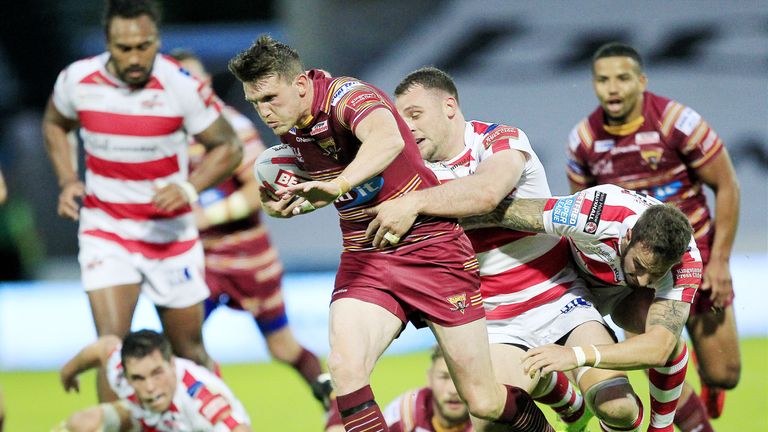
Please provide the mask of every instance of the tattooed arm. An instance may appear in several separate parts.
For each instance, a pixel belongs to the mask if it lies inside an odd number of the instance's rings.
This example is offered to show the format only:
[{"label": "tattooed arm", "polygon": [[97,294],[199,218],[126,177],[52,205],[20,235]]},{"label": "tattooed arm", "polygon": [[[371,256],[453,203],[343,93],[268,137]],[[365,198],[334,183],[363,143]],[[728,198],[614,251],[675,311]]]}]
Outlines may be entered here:
[{"label": "tattooed arm", "polygon": [[515,198],[517,199],[506,199],[500,203],[495,210],[490,213],[483,215],[465,218],[460,220],[461,225],[466,229],[472,229],[490,227],[500,227],[529,232],[544,233],[543,213],[547,199]]},{"label": "tattooed arm", "polygon": [[[675,351],[683,326],[687,320],[690,304],[680,301],[656,298],[649,308],[645,332],[616,344],[596,346],[601,358],[598,367],[602,369],[627,370],[645,369],[662,366],[666,363]],[[546,345],[528,350],[523,359],[523,366],[526,373],[534,373],[540,370],[545,373],[557,370],[565,371],[577,368],[576,357],[573,348],[554,345]],[[596,359],[596,351],[590,346],[582,346],[586,361],[585,366],[593,366]]]}]

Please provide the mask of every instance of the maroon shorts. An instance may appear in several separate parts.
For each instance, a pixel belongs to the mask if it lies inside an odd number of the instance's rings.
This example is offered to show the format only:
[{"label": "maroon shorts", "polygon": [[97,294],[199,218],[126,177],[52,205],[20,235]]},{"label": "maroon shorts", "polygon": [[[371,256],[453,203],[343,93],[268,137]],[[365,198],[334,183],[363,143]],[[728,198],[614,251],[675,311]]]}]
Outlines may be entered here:
[{"label": "maroon shorts", "polygon": [[390,252],[343,252],[331,302],[344,298],[353,298],[381,306],[395,315],[405,324],[410,321],[418,328],[426,326],[425,319],[443,326],[456,326],[475,321],[485,316],[479,285],[479,267],[470,243],[462,231],[446,235],[401,247]]},{"label": "maroon shorts", "polygon": [[216,303],[221,303],[233,308],[248,311],[256,318],[268,321],[276,317],[284,314],[285,307],[281,291],[282,271],[265,280],[258,280],[256,272],[231,271],[230,272],[206,270],[205,280],[211,292],[210,298]]},{"label": "maroon shorts", "polygon": [[[711,313],[715,308],[714,304],[711,299],[711,291],[709,290],[705,291],[698,289],[695,296],[689,315]],[[704,267],[703,269],[705,273],[708,264],[711,250],[709,245],[697,244],[699,249]],[[733,302],[734,296],[733,296],[725,302],[725,307],[730,306]]]}]

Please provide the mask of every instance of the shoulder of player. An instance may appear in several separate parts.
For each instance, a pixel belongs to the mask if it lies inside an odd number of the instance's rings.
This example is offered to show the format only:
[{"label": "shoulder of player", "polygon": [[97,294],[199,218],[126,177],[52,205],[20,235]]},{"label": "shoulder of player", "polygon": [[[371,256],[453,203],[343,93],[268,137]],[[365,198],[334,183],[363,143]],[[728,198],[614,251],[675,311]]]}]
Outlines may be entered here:
[{"label": "shoulder of player", "polygon": [[182,91],[190,91],[190,89],[196,91],[202,87],[204,83],[194,77],[174,59],[166,55],[158,54],[154,63],[152,73],[153,77],[160,81],[163,87],[167,90],[173,91],[177,90]]},{"label": "shoulder of player", "polygon": [[74,61],[61,70],[60,74],[68,81],[76,83],[91,75],[98,73],[102,70],[105,60],[102,58],[104,54],[84,58]]},{"label": "shoulder of player", "polygon": [[[472,127],[474,132],[481,136],[484,147],[488,148],[494,143],[501,140],[511,140],[524,142],[528,142],[527,135],[520,128],[503,124],[479,122],[472,121]],[[478,133],[481,129],[483,131]]]},{"label": "shoulder of player", "polygon": [[599,131],[597,128],[602,120],[601,121],[602,115],[600,109],[598,109],[589,116],[579,121],[571,130],[568,137],[568,144],[570,152],[576,152],[581,145],[586,151],[591,149],[596,138],[596,130]]},{"label": "shoulder of player", "polygon": [[646,105],[646,109],[653,110],[653,114],[657,116],[659,124],[659,130],[662,136],[667,137],[673,136],[675,132],[687,136],[691,135],[702,122],[702,118],[700,114],[692,108],[677,101],[648,92],[644,93],[650,100]]}]

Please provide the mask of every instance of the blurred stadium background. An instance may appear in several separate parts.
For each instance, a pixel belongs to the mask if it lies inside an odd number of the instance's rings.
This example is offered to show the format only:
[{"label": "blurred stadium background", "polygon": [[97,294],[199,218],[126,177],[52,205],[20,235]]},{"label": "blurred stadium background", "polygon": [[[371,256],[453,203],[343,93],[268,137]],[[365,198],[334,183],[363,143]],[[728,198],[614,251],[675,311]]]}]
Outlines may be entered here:
[{"label": "blurred stadium background", "polygon": [[[336,75],[354,75],[390,92],[404,74],[424,65],[436,65],[455,76],[466,117],[512,124],[525,130],[547,171],[553,193],[568,193],[564,171],[566,138],[571,127],[597,105],[590,82],[589,58],[596,47],[609,40],[621,40],[633,44],[645,58],[650,90],[692,106],[707,119],[722,136],[732,156],[742,188],[742,212],[733,260],[738,326],[758,360],[744,364],[763,369],[768,366],[768,323],[763,316],[767,296],[763,295],[768,258],[768,7],[766,0],[632,1],[562,1],[318,0],[164,0],[163,50],[187,47],[199,53],[213,74],[216,93],[257,121],[254,111],[243,103],[241,87],[226,70],[226,61],[264,31],[296,47],[309,67],[321,67]],[[8,183],[10,199],[0,212],[0,387],[6,387],[6,401],[11,411],[35,400],[10,393],[10,387],[29,370],[54,371],[65,359],[95,336],[85,295],[80,288],[75,224],[56,217],[58,188],[46,156],[39,127],[43,108],[58,72],[71,61],[103,51],[102,0],[31,0],[5,3],[6,21],[0,28],[0,165]],[[341,245],[335,212],[328,209],[289,221],[266,220],[289,273],[285,285],[290,318],[302,343],[322,354],[327,353],[326,308]],[[266,361],[266,352],[247,316],[218,310],[204,331],[211,353],[226,364]],[[433,342],[430,333],[408,330],[386,354],[400,354],[423,350]],[[142,301],[134,323],[135,327],[159,327],[152,307]],[[736,414],[726,411],[721,430],[768,430],[764,401],[757,428],[742,429],[724,421]],[[421,385],[425,361],[416,361],[416,382],[399,373],[400,389]],[[749,386],[762,396],[768,388],[765,373],[754,377],[758,382],[742,383],[737,393]],[[42,374],[40,391],[58,391],[53,374]],[[10,431],[31,430],[17,417]],[[277,141],[267,129],[262,136],[269,146]]]}]

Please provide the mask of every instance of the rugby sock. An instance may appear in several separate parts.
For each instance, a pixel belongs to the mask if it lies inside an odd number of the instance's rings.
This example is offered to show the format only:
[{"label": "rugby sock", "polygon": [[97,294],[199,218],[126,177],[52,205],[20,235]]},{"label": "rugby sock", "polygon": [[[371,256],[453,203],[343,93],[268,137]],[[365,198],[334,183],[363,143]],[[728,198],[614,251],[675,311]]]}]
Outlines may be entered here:
[{"label": "rugby sock", "polygon": [[644,408],[642,403],[640,399],[635,395],[636,400],[639,408],[638,415],[634,422],[629,426],[624,427],[622,426],[612,426],[607,424],[602,420],[599,421],[601,431],[606,432],[637,432],[641,430],[641,428],[644,416]]},{"label": "rugby sock", "polygon": [[673,421],[678,400],[681,394],[688,364],[688,348],[683,344],[683,351],[675,358],[662,367],[653,368],[649,370],[650,405],[651,416],[648,432],[674,432]]},{"label": "rugby sock", "polygon": [[538,407],[531,396],[523,390],[517,387],[505,385],[507,392],[507,396],[504,409],[501,415],[494,423],[513,426],[513,430],[521,432],[554,432],[554,430],[547,421],[543,413]]},{"label": "rugby sock", "polygon": [[347,432],[387,432],[389,431],[380,408],[376,403],[370,385],[367,385],[351,393],[344,395],[339,395],[336,399],[343,424]]},{"label": "rugby sock", "polygon": [[674,419],[674,424],[683,432],[712,432],[714,431],[709,421],[706,409],[704,404],[698,395],[692,392],[687,401],[678,407]]},{"label": "rugby sock", "polygon": [[311,352],[302,347],[302,351],[295,361],[290,364],[303,378],[310,385],[316,381],[318,377],[322,372],[321,365],[319,359]]},{"label": "rugby sock", "polygon": [[563,372],[558,371],[550,374],[546,388],[538,395],[534,397],[535,401],[550,406],[565,423],[572,423],[581,418],[585,411],[585,404],[582,396],[571,383]]}]

